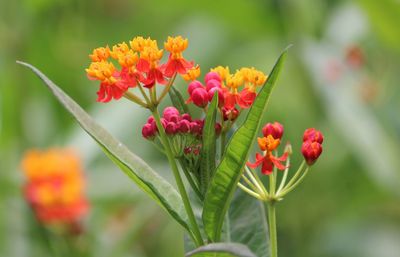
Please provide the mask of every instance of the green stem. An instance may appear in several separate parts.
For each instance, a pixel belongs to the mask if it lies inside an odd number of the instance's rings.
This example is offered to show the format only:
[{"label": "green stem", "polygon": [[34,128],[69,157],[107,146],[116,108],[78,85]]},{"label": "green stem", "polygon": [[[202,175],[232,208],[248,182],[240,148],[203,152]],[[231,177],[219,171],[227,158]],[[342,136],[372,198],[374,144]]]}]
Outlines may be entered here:
[{"label": "green stem", "polygon": [[186,168],[182,160],[179,160],[180,164],[185,175],[190,185],[200,200],[203,201],[204,199],[204,198],[199,190],[197,185],[193,179],[192,175],[190,173]]},{"label": "green stem", "polygon": [[226,132],[222,131],[221,135],[220,148],[220,159],[221,161],[224,153],[225,147],[226,136]]},{"label": "green stem", "polygon": [[289,187],[285,188],[280,194],[282,197],[291,191],[295,188],[303,181],[307,174],[309,170],[309,168],[308,166],[300,178],[294,183]]},{"label": "green stem", "polygon": [[170,79],[168,82],[168,83],[165,87],[160,96],[156,102],[155,104],[158,105],[167,94],[169,91],[177,75],[177,73],[174,73],[174,74]]},{"label": "green stem", "polygon": [[204,244],[199,228],[197,223],[186,191],[181,177],[176,163],[173,155],[171,151],[171,147],[162,125],[160,116],[158,112],[157,107],[151,111],[154,117],[159,131],[161,141],[164,146],[167,157],[175,178],[176,183],[181,196],[183,201],[184,206],[188,216],[192,231],[193,231],[194,241],[196,246],[200,246]]},{"label": "green stem", "polygon": [[277,237],[276,222],[275,203],[276,202],[264,202],[265,206],[268,210],[268,217],[267,215],[269,230],[269,244],[271,253],[270,257],[277,257]]}]

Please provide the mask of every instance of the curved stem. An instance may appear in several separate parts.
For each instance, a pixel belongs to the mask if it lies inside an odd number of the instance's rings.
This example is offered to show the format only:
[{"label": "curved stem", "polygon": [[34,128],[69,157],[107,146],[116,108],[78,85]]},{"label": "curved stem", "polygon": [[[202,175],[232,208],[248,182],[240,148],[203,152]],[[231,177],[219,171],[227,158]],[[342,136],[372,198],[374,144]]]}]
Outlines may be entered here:
[{"label": "curved stem", "polygon": [[192,231],[193,231],[194,241],[197,246],[203,245],[204,243],[197,223],[186,191],[176,163],[172,153],[170,144],[163,127],[161,123],[161,118],[156,107],[152,112],[155,119],[160,136],[161,141],[164,146],[167,157],[175,178],[176,183],[181,196],[183,201],[184,206],[188,216]]},{"label": "curved stem", "polygon": [[285,195],[291,191],[296,187],[303,181],[306,176],[309,170],[309,168],[308,166],[302,175],[294,184],[289,187],[288,187],[281,192],[280,195],[281,196],[283,197]]},{"label": "curved stem", "polygon": [[137,96],[134,94],[130,92],[127,91],[124,93],[124,97],[133,102],[143,107],[147,108],[147,104],[141,99]]},{"label": "curved stem", "polygon": [[269,242],[271,254],[270,257],[276,257],[278,256],[277,245],[277,237],[276,222],[275,203],[276,202],[264,202],[265,208],[269,209],[268,210],[268,217],[267,215],[269,230]]},{"label": "curved stem", "polygon": [[155,104],[158,105],[166,95],[169,91],[169,90],[173,84],[174,81],[177,75],[176,71],[174,74],[168,82],[168,83],[165,87],[160,96],[156,102]]},{"label": "curved stem", "polygon": [[189,172],[185,167],[182,160],[179,160],[180,164],[185,175],[190,185],[200,200],[203,201],[204,199],[204,198],[200,192],[200,189],[199,191],[198,187],[193,179],[193,178]]},{"label": "curved stem", "polygon": [[138,82],[138,86],[140,91],[144,98],[147,103],[148,107],[151,107],[151,101],[148,97],[141,84],[139,83],[141,82]]},{"label": "curved stem", "polygon": [[279,194],[279,193],[283,188],[286,182],[287,177],[289,169],[290,163],[290,157],[288,157],[286,163],[286,167],[284,173],[284,174],[280,183],[279,187],[277,191],[277,194]]},{"label": "curved stem", "polygon": [[302,172],[303,169],[305,165],[305,161],[303,161],[294,175],[290,180],[288,183],[281,191],[284,191],[293,185]]},{"label": "curved stem", "polygon": [[266,200],[264,199],[263,199],[260,195],[253,191],[249,189],[245,186],[239,182],[238,183],[238,187],[243,190],[243,191],[247,193],[253,197],[254,197],[262,201]]}]

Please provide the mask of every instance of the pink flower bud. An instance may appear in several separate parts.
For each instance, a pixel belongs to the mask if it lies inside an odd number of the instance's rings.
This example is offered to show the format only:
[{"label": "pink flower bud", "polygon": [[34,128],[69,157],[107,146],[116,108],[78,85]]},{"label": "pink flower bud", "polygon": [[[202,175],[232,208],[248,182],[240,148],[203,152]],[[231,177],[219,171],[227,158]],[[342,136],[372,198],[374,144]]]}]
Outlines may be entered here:
[{"label": "pink flower bud", "polygon": [[190,147],[185,147],[184,150],[184,154],[188,155],[189,154],[192,152],[192,148]]},{"label": "pink flower bud", "polygon": [[322,148],[321,144],[317,142],[307,141],[305,142],[303,142],[301,150],[304,157],[308,165],[313,165],[322,153]]},{"label": "pink flower bud", "polygon": [[216,81],[221,82],[221,78],[218,73],[214,72],[209,72],[205,75],[205,79],[204,79],[207,84],[209,82],[207,81],[214,80],[218,80]]},{"label": "pink flower bud", "polygon": [[192,98],[194,104],[199,107],[204,108],[208,103],[208,95],[207,91],[203,88],[197,88],[192,92],[191,96],[191,100]]},{"label": "pink flower bud", "polygon": [[151,116],[147,119],[147,123],[151,124],[154,120],[154,118],[155,117]]},{"label": "pink flower bud", "polygon": [[238,117],[239,113],[238,109],[235,106],[233,109],[229,109],[225,107],[222,108],[223,116],[224,121],[231,120],[229,121],[234,121]]},{"label": "pink flower bud", "polygon": [[160,119],[163,127],[165,129],[167,125],[168,121],[166,119],[162,118]]},{"label": "pink flower bud", "polygon": [[283,135],[284,130],[283,125],[278,122],[273,122],[275,123],[268,123],[263,127],[262,132],[265,138],[266,137],[269,135],[270,135],[275,139],[281,139]]},{"label": "pink flower bud", "polygon": [[143,126],[142,131],[142,136],[146,139],[150,140],[154,139],[154,138],[156,134],[156,130],[154,130],[154,128],[151,124],[147,123]]},{"label": "pink flower bud", "polygon": [[196,122],[190,122],[190,129],[191,133],[197,135],[201,135],[202,129],[202,127]]},{"label": "pink flower bud", "polygon": [[169,119],[167,119],[169,122],[171,122],[178,123],[181,119],[182,118],[178,115],[173,115],[169,116]]},{"label": "pink flower bud", "polygon": [[167,135],[172,135],[176,133],[176,124],[173,122],[168,122],[165,128],[165,131]]},{"label": "pink flower bud", "polygon": [[191,125],[189,121],[184,119],[182,119],[182,120],[178,122],[177,127],[178,132],[183,133],[188,133],[190,131],[191,127]]},{"label": "pink flower bud", "polygon": [[187,113],[183,114],[181,118],[184,120],[186,120],[190,122],[192,121],[192,120],[191,116]]},{"label": "pink flower bud", "polygon": [[168,121],[170,121],[170,117],[173,116],[179,116],[179,112],[175,107],[169,106],[171,107],[166,107],[163,112],[163,118],[164,118]]},{"label": "pink flower bud", "polygon": [[211,102],[214,95],[217,90],[218,93],[218,106],[221,107],[224,105],[224,97],[222,89],[217,87],[213,87],[215,88],[211,88],[208,92],[209,101]]},{"label": "pink flower bud", "polygon": [[317,142],[321,145],[324,139],[323,134],[319,131],[314,128],[309,128],[305,130],[303,137],[303,142],[309,141],[313,142]]},{"label": "pink flower bud", "polygon": [[221,88],[221,82],[214,79],[212,79],[207,82],[206,83],[206,90],[209,91],[213,88]]},{"label": "pink flower bud", "polygon": [[188,94],[191,95],[194,90],[198,88],[203,88],[203,86],[201,82],[197,80],[192,81],[190,84],[189,82],[188,90]]}]

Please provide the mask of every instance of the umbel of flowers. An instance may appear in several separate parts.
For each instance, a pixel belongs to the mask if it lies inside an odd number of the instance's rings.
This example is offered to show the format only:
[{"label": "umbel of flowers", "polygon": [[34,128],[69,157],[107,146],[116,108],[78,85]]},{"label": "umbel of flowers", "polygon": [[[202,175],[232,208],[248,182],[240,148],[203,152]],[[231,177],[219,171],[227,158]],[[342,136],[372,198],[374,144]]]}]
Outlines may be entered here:
[{"label": "umbel of flowers", "polygon": [[[94,49],[90,57],[92,61],[86,71],[89,79],[100,81],[97,101],[105,103],[123,97],[149,110],[152,114],[142,128],[142,136],[151,142],[167,156],[186,211],[192,232],[191,236],[196,246],[202,246],[205,242],[196,219],[177,164],[179,163],[188,182],[201,201],[204,199],[208,184],[213,174],[201,174],[205,171],[199,166],[204,156],[209,156],[203,150],[213,142],[205,141],[204,127],[208,127],[208,132],[215,136],[215,141],[219,141],[220,155],[213,155],[213,159],[204,165],[215,164],[223,158],[229,131],[233,130],[234,124],[240,115],[252,106],[256,100],[260,88],[268,82],[268,77],[262,72],[252,67],[244,67],[232,72],[229,67],[218,66],[207,72],[202,81],[200,66],[184,58],[183,53],[188,46],[188,39],[178,36],[168,38],[164,43],[164,49],[159,49],[157,41],[150,38],[134,37],[128,44],[124,42],[110,47],[106,46]],[[305,177],[322,152],[323,134],[312,127],[305,131],[301,150],[304,160],[296,172],[290,173],[290,158],[293,149],[289,143],[284,148],[282,154],[278,154],[284,130],[283,125],[278,122],[266,124],[262,129],[263,136],[257,140],[261,153],[256,153],[254,162],[248,161],[237,185],[245,192],[265,203],[268,211],[271,257],[277,257],[275,214],[275,204],[296,187]],[[173,85],[178,74],[187,83],[187,93],[186,102]],[[157,107],[167,94],[170,94],[174,106],[166,107],[160,116]],[[202,110],[203,116],[195,118],[190,112],[188,105],[196,106]],[[206,125],[207,119],[210,110],[215,111],[216,115],[211,127]],[[269,182],[265,184],[256,173],[260,167],[261,175],[269,176]],[[163,53],[168,53],[167,61],[162,62]],[[173,98],[174,93],[177,97]]]},{"label": "umbel of flowers", "polygon": [[24,193],[26,200],[32,208],[38,220],[45,225],[55,225],[62,226],[71,230],[76,230],[79,226],[81,219],[87,214],[89,207],[84,191],[85,186],[84,181],[83,172],[79,158],[73,151],[62,149],[51,149],[46,151],[32,150],[28,151],[25,155],[22,162],[22,166],[26,179],[26,183],[24,187]]}]

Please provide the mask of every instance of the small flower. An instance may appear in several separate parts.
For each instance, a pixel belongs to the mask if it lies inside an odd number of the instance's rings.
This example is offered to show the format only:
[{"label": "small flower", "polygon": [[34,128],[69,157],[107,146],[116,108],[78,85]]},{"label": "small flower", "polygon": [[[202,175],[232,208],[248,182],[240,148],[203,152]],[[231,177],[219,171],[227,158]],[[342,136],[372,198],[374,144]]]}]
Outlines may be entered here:
[{"label": "small flower", "polygon": [[197,79],[200,75],[201,74],[201,70],[199,65],[196,65],[187,71],[187,73],[182,75],[182,78],[186,81],[193,81]]},{"label": "small flower", "polygon": [[78,156],[73,152],[69,150],[59,149],[53,149],[46,151],[42,151],[32,150],[26,153],[22,161],[22,168],[27,179],[24,189],[26,199],[33,209],[38,220],[45,224],[62,224],[70,226],[78,223],[81,218],[86,215],[89,209],[89,205],[84,193],[84,181],[82,168]]},{"label": "small flower", "polygon": [[176,73],[185,74],[193,67],[193,63],[189,62],[183,58],[182,52],[187,48],[188,44],[188,40],[181,37],[180,35],[176,37],[168,37],[167,41],[164,44],[164,48],[171,53],[170,54],[167,63],[163,65],[163,69],[165,77],[172,77]]},{"label": "small flower", "polygon": [[92,54],[90,55],[89,56],[93,62],[97,62],[104,61],[108,59],[110,55],[110,50],[108,46],[104,47],[101,47],[94,49]]},{"label": "small flower", "polygon": [[151,123],[153,122],[149,122],[144,125],[142,129],[142,136],[146,139],[150,140],[154,139],[157,133],[156,127]]},{"label": "small flower", "polygon": [[239,112],[237,108],[229,109],[228,109],[225,107],[222,108],[223,117],[224,121],[228,120],[232,121],[237,120],[235,119],[239,116]]},{"label": "small flower", "polygon": [[263,127],[262,132],[265,138],[266,137],[269,135],[273,135],[271,136],[276,139],[281,139],[284,131],[283,125],[278,122],[273,122],[275,123],[268,123]]},{"label": "small flower", "polygon": [[304,141],[306,142],[303,142],[301,150],[304,157],[308,165],[313,165],[322,153],[322,146],[320,143],[316,142],[308,141]]}]

